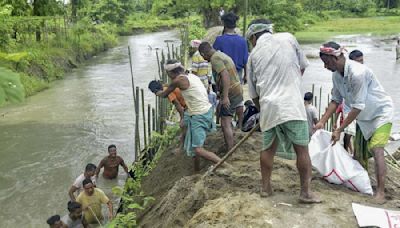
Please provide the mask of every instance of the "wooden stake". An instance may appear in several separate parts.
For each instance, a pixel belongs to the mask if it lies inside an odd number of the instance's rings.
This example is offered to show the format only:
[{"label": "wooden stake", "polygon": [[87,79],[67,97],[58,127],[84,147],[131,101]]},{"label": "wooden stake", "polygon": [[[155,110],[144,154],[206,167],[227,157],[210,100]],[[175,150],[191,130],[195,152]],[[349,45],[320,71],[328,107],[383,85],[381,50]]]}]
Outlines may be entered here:
[{"label": "wooden stake", "polygon": [[145,108],[144,99],[144,91],[145,90],[141,89],[141,97],[142,105],[141,103],[142,108],[143,124],[143,128],[144,136],[143,134],[144,142],[144,148],[147,148],[147,134],[146,129],[147,131],[146,122],[146,117],[145,110],[144,106]]}]

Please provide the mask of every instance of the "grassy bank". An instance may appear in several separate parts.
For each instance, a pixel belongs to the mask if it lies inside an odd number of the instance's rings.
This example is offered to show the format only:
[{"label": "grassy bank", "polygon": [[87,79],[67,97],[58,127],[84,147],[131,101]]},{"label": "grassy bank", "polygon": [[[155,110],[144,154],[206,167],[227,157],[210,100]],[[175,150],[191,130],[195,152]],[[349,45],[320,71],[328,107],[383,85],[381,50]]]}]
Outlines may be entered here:
[{"label": "grassy bank", "polygon": [[318,22],[315,24],[308,26],[305,30],[295,33],[295,36],[298,38],[299,42],[305,43],[309,43],[322,42],[326,41],[330,38],[338,35],[355,34],[367,34],[383,36],[388,35],[394,35],[400,33],[400,16],[389,16],[387,17],[378,17],[356,18],[342,18],[332,19],[325,21]]},{"label": "grassy bank", "polygon": [[65,72],[73,68],[77,67],[80,63],[94,55],[111,47],[117,43],[116,27],[108,24],[94,25],[92,23],[83,21],[66,29],[61,32],[42,33],[42,39],[38,41],[30,34],[21,29],[17,38],[8,38],[3,44],[0,53],[0,66],[10,69],[15,72],[19,73],[22,84],[25,90],[25,95],[29,96],[49,87],[50,82],[63,77]]},{"label": "grassy bank", "polygon": [[[88,20],[81,20],[77,24],[69,26],[61,31],[47,33],[42,35],[42,39],[38,42],[35,38],[35,31],[29,28],[38,26],[37,22],[22,22],[10,17],[6,21],[0,28],[0,32],[8,34],[4,39],[0,39],[0,67],[4,67],[18,73],[22,84],[24,88],[26,96],[30,96],[49,87],[52,81],[63,78],[64,74],[77,66],[85,60],[117,44],[117,39],[118,35],[130,35],[145,32],[151,32],[175,28],[181,26],[186,23],[200,24],[200,17],[197,16],[179,19],[175,19],[168,17],[162,18],[144,14],[131,14],[123,26],[116,26],[110,23],[96,24]],[[16,25],[24,24],[25,23],[32,23],[29,26],[18,28],[16,37],[12,37]]]}]

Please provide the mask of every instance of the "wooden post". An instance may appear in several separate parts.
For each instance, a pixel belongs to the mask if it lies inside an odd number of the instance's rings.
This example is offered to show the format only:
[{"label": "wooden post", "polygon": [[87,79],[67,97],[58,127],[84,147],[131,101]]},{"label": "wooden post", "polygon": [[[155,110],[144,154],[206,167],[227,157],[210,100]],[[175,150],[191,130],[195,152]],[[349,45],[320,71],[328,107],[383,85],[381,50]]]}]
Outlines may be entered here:
[{"label": "wooden post", "polygon": [[135,157],[138,158],[141,149],[140,144],[140,140],[139,123],[139,87],[136,87],[136,91],[135,89],[136,95],[136,100],[135,115],[136,119],[135,130],[135,144],[137,144],[137,152],[135,153]]},{"label": "wooden post", "polygon": [[158,69],[159,80],[161,80],[161,69],[159,57],[158,48],[156,48],[156,55],[157,59]]},{"label": "wooden post", "polygon": [[[314,89],[315,91],[315,84],[312,84],[312,93],[315,99]],[[315,102],[313,105],[317,105]],[[314,99],[313,100],[314,102]]]},{"label": "wooden post", "polygon": [[156,131],[156,111],[153,107],[152,109],[152,130],[155,131]]},{"label": "wooden post", "polygon": [[128,46],[128,50],[129,62],[130,66],[131,80],[133,91],[133,97],[134,101],[136,99],[135,94],[135,86],[134,81],[133,70],[131,56],[130,46]]},{"label": "wooden post", "polygon": [[320,87],[320,91],[319,106],[319,120],[321,117],[321,105],[322,101],[321,103],[322,99],[322,86]]},{"label": "wooden post", "polygon": [[144,136],[143,134],[144,142],[144,148],[147,148],[147,134],[146,129],[147,131],[146,122],[145,108],[144,99],[144,91],[145,90],[141,89],[141,94],[142,108],[143,124],[143,128]]},{"label": "wooden post", "polygon": [[148,105],[147,113],[148,125],[148,143],[150,146],[151,142],[151,107],[149,103]]},{"label": "wooden post", "polygon": [[175,50],[173,42],[172,44],[171,47],[172,45],[171,49],[172,53],[172,57],[173,59],[177,59],[175,54]]}]

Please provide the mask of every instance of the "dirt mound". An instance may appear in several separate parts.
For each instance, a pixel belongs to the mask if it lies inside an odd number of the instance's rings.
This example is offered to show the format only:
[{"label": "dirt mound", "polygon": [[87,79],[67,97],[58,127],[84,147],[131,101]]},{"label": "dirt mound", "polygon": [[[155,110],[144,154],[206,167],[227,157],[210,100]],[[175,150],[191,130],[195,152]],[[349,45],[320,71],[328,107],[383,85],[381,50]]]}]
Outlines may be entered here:
[{"label": "dirt mound", "polygon": [[[146,211],[141,215],[139,223],[141,227],[297,227],[356,227],[356,221],[351,208],[351,202],[370,205],[371,197],[354,192],[342,186],[329,184],[319,177],[317,173],[313,173],[312,189],[323,199],[325,203],[314,205],[305,205],[297,203],[300,185],[295,161],[288,161],[276,157],[272,177],[272,183],[274,190],[273,196],[266,198],[262,198],[258,195],[260,183],[259,153],[262,143],[262,133],[256,133],[250,138],[233,155],[228,161],[234,166],[234,170],[228,174],[216,174],[203,178],[203,174],[211,164],[203,161],[201,174],[193,174],[192,160],[183,154],[175,155],[168,151],[163,154],[157,167],[143,182],[143,188],[146,194],[150,194],[156,198],[156,202]],[[389,201],[383,206],[394,210],[399,203],[395,200],[400,197],[398,185],[400,178],[397,172],[388,168],[387,194]],[[223,157],[223,137],[219,132],[208,137],[205,147]],[[236,132],[236,142],[240,140],[245,134]]]}]

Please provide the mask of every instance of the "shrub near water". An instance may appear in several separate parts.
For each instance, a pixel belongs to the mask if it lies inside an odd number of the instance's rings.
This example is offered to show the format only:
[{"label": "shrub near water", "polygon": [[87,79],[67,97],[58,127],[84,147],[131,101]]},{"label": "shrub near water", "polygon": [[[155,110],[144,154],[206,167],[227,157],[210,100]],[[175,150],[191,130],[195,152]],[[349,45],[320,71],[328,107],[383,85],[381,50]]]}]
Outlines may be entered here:
[{"label": "shrub near water", "polygon": [[[25,30],[20,29],[19,39],[12,39],[9,35],[7,39],[0,40],[0,65],[21,73],[21,80],[27,96],[31,95],[48,87],[49,82],[62,78],[65,72],[83,60],[88,58],[115,45],[117,41],[116,32],[116,26],[106,23],[98,25],[93,24],[89,19],[85,19],[72,26],[67,29],[67,33],[49,33],[46,39],[42,39],[39,43],[31,37],[35,34],[24,33],[24,31],[30,31],[29,29]],[[9,31],[4,24],[0,26],[0,31]],[[13,19],[10,19],[6,26],[13,26]],[[30,28],[38,23],[33,21],[31,27],[26,24],[25,28]],[[14,59],[9,57],[14,55]]]}]

